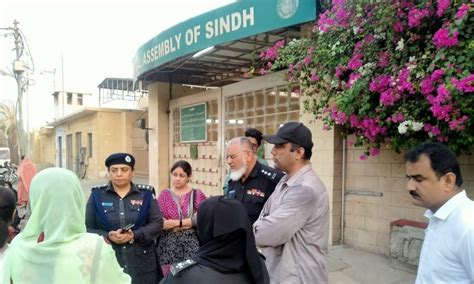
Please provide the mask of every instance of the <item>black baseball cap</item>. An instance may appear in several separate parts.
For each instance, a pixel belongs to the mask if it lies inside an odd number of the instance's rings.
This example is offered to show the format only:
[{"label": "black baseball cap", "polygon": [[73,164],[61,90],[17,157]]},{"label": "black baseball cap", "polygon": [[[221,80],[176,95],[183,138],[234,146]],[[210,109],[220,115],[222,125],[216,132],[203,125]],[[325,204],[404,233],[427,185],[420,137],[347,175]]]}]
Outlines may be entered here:
[{"label": "black baseball cap", "polygon": [[312,149],[313,145],[312,138],[312,133],[303,123],[299,122],[288,122],[279,128],[278,132],[274,135],[263,135],[263,139],[272,144],[278,144],[293,143],[297,145],[301,146],[305,148]]}]

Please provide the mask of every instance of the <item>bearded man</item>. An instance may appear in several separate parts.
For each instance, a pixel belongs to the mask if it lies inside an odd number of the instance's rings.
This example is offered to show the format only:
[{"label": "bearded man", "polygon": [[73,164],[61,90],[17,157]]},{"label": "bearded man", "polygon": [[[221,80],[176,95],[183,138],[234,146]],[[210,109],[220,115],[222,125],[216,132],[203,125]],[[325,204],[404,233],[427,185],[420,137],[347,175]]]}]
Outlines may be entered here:
[{"label": "bearded man", "polygon": [[226,150],[226,161],[230,169],[230,180],[226,197],[239,200],[244,206],[250,221],[253,224],[257,219],[266,201],[274,191],[275,187],[283,176],[282,172],[258,162],[256,154],[249,137],[236,137],[229,141]]}]

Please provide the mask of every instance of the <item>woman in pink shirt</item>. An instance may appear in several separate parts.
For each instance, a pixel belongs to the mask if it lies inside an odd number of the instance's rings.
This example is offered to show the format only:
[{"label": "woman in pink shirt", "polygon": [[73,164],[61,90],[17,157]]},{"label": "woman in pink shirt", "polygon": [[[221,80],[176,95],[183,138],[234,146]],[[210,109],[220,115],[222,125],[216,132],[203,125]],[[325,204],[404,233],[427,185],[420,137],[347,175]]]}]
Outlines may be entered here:
[{"label": "woman in pink shirt", "polygon": [[19,178],[18,187],[18,198],[17,205],[18,215],[21,220],[19,225],[19,229],[23,230],[28,220],[30,213],[28,208],[29,198],[29,190],[31,182],[33,178],[37,172],[35,164],[26,156],[22,156],[18,171]]},{"label": "woman in pink shirt", "polygon": [[168,274],[171,264],[177,263],[193,257],[199,248],[199,243],[195,228],[197,224],[196,214],[202,201],[206,200],[206,197],[202,190],[193,188],[188,184],[192,174],[192,167],[187,161],[181,160],[175,163],[171,169],[171,179],[172,183],[171,188],[164,189],[158,197],[158,202],[164,221],[163,229],[165,230],[164,234],[159,238],[158,246],[160,258],[160,262],[164,276]]}]

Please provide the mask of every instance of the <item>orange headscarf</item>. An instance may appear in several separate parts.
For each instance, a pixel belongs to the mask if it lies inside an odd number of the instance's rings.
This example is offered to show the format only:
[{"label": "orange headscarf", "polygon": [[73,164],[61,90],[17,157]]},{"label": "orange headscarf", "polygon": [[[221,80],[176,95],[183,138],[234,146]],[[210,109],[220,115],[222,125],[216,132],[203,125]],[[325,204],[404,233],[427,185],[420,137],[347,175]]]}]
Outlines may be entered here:
[{"label": "orange headscarf", "polygon": [[36,168],[33,162],[29,158],[25,157],[21,162],[18,171],[19,175],[18,194],[18,204],[20,205],[27,204],[29,200],[29,190],[32,179],[36,173]]}]

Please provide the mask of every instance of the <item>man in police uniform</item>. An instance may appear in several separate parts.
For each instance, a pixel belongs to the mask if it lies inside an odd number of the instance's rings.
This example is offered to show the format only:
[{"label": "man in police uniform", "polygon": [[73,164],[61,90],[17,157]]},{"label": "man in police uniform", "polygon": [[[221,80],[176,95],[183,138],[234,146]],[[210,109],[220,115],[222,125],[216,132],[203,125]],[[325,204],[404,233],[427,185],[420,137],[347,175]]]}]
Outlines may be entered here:
[{"label": "man in police uniform", "polygon": [[163,219],[154,197],[154,187],[147,185],[135,184],[131,181],[134,172],[135,158],[129,153],[116,153],[109,156],[105,162],[111,181],[105,185],[93,187],[86,208],[86,226],[88,232],[100,234],[111,243],[116,254],[119,263],[132,278],[132,283],[158,283],[162,276],[155,248],[155,240],[161,233],[163,229]]},{"label": "man in police uniform", "polygon": [[230,168],[230,180],[226,196],[239,200],[244,206],[252,224],[256,221],[265,202],[273,192],[277,184],[283,175],[280,171],[259,163],[249,138],[245,137],[237,137],[229,141],[226,151],[226,161]]}]

